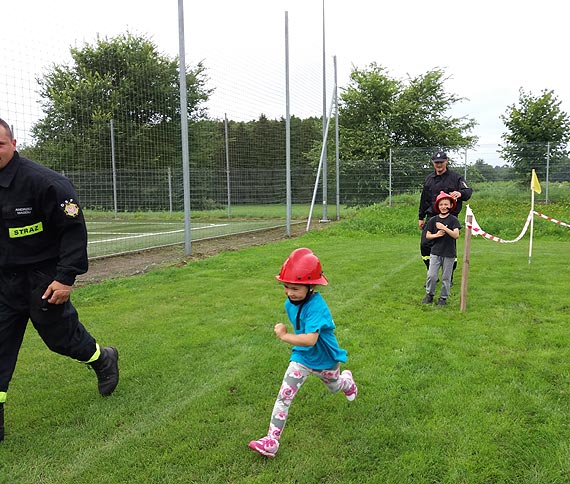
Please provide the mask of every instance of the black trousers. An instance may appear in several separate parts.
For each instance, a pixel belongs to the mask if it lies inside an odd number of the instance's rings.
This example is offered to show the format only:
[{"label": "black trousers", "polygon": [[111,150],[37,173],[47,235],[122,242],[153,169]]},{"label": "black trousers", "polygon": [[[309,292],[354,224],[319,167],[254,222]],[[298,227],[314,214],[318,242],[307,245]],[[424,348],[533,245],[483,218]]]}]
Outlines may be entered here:
[{"label": "black trousers", "polygon": [[55,267],[46,266],[39,268],[11,271],[0,271],[0,392],[6,392],[15,369],[17,358],[29,319],[38,333],[49,349],[57,353],[86,363],[96,352],[96,341],[79,321],[78,314],[71,302],[59,305],[49,304],[41,298],[47,287],[54,279]]},{"label": "black trousers", "polygon": [[420,251],[422,259],[428,269],[429,269],[431,248],[434,243],[426,238],[427,228],[427,223],[425,223],[421,233],[420,247]]}]

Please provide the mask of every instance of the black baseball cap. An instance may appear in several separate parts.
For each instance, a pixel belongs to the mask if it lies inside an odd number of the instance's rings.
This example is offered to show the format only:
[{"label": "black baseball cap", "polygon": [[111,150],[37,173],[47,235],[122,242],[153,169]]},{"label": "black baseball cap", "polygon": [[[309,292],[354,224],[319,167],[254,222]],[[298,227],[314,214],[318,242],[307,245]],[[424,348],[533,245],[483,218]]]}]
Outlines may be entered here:
[{"label": "black baseball cap", "polygon": [[442,162],[446,160],[448,160],[447,154],[445,152],[441,151],[437,151],[431,158],[432,162]]}]

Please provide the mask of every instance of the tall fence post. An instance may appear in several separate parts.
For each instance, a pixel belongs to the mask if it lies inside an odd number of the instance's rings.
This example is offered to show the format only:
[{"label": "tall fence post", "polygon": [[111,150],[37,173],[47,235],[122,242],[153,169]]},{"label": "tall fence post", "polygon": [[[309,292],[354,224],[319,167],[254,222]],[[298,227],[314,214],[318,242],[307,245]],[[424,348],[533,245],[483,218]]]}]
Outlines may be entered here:
[{"label": "tall fence post", "polygon": [[550,142],[547,142],[547,146],[546,167],[546,181],[545,189],[546,187],[545,194],[545,203],[548,204],[549,202],[549,175],[550,155]]},{"label": "tall fence post", "polygon": [[306,231],[309,231],[310,226],[312,218],[312,214],[316,198],[319,180],[321,175],[321,171],[323,166],[323,161],[326,156],[326,146],[330,123],[332,115],[333,103],[331,98],[331,104],[329,112],[328,119],[326,124],[325,135],[323,141],[319,163],[316,176],[314,189],[307,222]]},{"label": "tall fence post", "polygon": [[461,279],[460,300],[460,312],[466,312],[468,279],[470,259],[471,232],[472,220],[473,219],[472,215],[467,215],[466,219],[467,221],[467,227],[465,236],[464,249],[464,253],[462,265],[462,275]]},{"label": "tall fence post", "polygon": [[181,134],[182,148],[183,182],[184,213],[185,231],[185,254],[190,256],[192,252],[191,241],[190,181],[189,152],[188,127],[188,114],[187,91],[186,74],[184,25],[183,0],[178,0],[179,45],[179,67],[180,101]]},{"label": "tall fence post", "polygon": [[290,118],[290,84],[289,61],[289,44],[288,11],[285,11],[285,71],[286,83],[285,87],[286,109],[286,138],[285,142],[286,146],[286,224],[286,235],[290,237],[291,233],[292,203],[291,186],[291,141]]},{"label": "tall fence post", "polygon": [[337,59],[336,55],[333,57],[334,61],[334,94],[335,116],[335,152],[336,174],[336,218],[338,222],[340,219],[340,171],[339,148],[339,120],[338,97],[337,65]]},{"label": "tall fence post", "polygon": [[118,216],[117,187],[116,170],[115,148],[114,127],[113,119],[110,119],[110,126],[111,148],[112,170],[113,197],[114,205],[114,217],[117,218]]},{"label": "tall fence post", "polygon": [[173,210],[173,203],[172,182],[172,176],[171,167],[169,166],[167,170],[168,185],[169,199],[169,213],[172,214]]},{"label": "tall fence post", "polygon": [[389,206],[392,206],[392,149],[390,146],[389,151]]},{"label": "tall fence post", "polygon": [[230,168],[229,145],[229,134],[227,114],[225,112],[224,117],[224,128],[225,146],[226,168],[226,176],[227,198],[227,203],[228,219],[232,218],[231,217],[231,197],[230,174]]},{"label": "tall fence post", "polygon": [[322,217],[321,222],[328,222],[328,178],[327,151],[326,142],[328,134],[326,131],[329,126],[331,113],[327,119],[326,88],[326,66],[325,43],[326,39],[325,34],[325,0],[322,0],[322,57],[323,95],[322,99],[323,103],[322,123],[323,127],[323,139],[322,174]]}]

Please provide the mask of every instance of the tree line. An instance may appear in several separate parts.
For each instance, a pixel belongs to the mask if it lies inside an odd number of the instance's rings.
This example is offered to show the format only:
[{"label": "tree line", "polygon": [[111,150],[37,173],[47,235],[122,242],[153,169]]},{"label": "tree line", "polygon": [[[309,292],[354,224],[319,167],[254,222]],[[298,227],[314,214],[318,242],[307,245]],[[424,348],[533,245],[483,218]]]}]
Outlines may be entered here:
[{"label": "tree line", "polygon": [[[32,128],[33,142],[22,148],[23,154],[56,170],[66,172],[111,172],[114,166],[127,172],[161,169],[180,170],[181,152],[178,60],[160,53],[156,45],[143,35],[125,34],[70,49],[72,61],[69,65],[53,65],[38,81],[44,115]],[[389,188],[414,178],[412,189],[419,187],[423,175],[430,171],[430,154],[437,149],[457,151],[473,148],[478,140],[472,133],[477,123],[473,118],[451,116],[452,107],[463,99],[445,90],[446,75],[443,70],[435,69],[416,77],[403,80],[392,77],[386,68],[374,63],[364,69],[353,68],[348,86],[341,88],[339,110],[341,193],[350,194],[344,202],[354,204],[373,203],[387,196]],[[234,203],[260,203],[285,199],[285,122],[284,118],[272,120],[261,114],[258,119],[247,122],[225,121],[208,117],[207,103],[214,90],[208,87],[207,67],[201,63],[186,70],[189,132],[192,205],[197,208],[224,203],[224,190],[219,186],[229,180]],[[507,129],[502,138],[501,154],[506,164],[502,167],[492,167],[480,159],[469,167],[469,176],[484,181],[515,179],[526,182],[532,167],[544,179],[544,158],[550,157],[560,179],[570,176],[562,167],[569,167],[567,146],[570,136],[570,121],[553,92],[548,90],[535,97],[521,89],[519,103],[508,107],[502,119]],[[322,144],[322,119],[314,117],[303,119],[291,117],[291,167],[293,179],[293,198],[298,201],[310,198]],[[139,195],[160,199],[165,188],[152,185],[135,189]],[[331,134],[327,152],[334,153],[334,138]],[[112,197],[112,189],[107,187],[106,201]],[[329,172],[332,183],[336,174],[332,166]]]}]

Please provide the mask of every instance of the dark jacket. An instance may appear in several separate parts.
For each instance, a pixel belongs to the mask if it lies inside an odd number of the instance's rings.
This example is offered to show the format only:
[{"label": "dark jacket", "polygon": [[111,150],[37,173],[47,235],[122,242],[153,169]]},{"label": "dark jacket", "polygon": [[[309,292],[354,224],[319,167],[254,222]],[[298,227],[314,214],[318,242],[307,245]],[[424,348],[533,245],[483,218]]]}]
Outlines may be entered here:
[{"label": "dark jacket", "polygon": [[72,285],[77,275],[85,273],[88,269],[87,246],[87,232],[84,218],[72,183],[65,177],[39,164],[20,156],[16,151],[14,156],[4,169],[0,170],[0,269],[23,269],[46,265],[54,265],[56,269],[55,280],[67,285]]},{"label": "dark jacket", "polygon": [[448,169],[442,174],[437,176],[434,171],[426,177],[421,195],[418,216],[418,220],[424,220],[426,217],[429,218],[436,214],[434,210],[434,205],[436,198],[442,190],[448,194],[454,191],[458,191],[462,194],[461,198],[456,200],[456,207],[451,213],[456,216],[461,212],[462,206],[462,201],[468,201],[472,194],[472,189],[468,187],[463,177],[457,173]]}]

